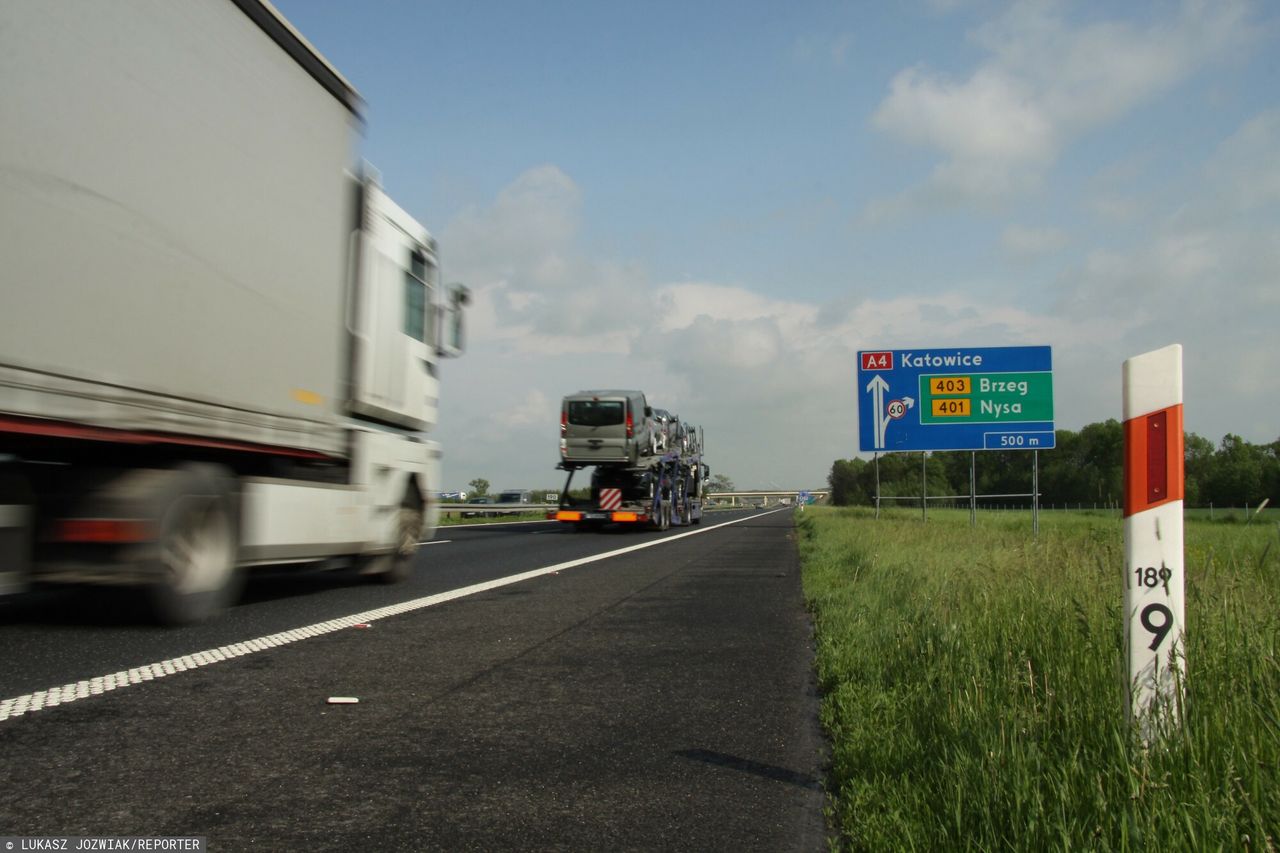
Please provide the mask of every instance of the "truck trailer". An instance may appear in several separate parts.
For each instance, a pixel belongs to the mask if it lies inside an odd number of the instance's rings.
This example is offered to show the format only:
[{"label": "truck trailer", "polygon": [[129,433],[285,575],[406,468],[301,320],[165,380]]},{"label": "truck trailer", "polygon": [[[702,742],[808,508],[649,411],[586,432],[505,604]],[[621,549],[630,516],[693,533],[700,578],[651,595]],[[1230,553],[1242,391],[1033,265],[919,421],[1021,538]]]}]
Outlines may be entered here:
[{"label": "truck trailer", "polygon": [[363,105],[357,92],[266,0],[209,0],[193,3],[73,3],[9,0],[0,9],[0,49],[6,71],[0,97],[0,590],[14,592],[38,579],[142,586],[160,620],[176,624],[208,618],[233,600],[249,567],[299,563],[349,565],[387,582],[405,578],[417,546],[436,527],[441,448],[425,436],[437,422],[440,359],[461,354],[465,288],[442,286],[436,242],[424,227],[389,198],[357,152]]},{"label": "truck trailer", "polygon": [[[547,517],[575,526],[578,530],[600,528],[606,525],[636,525],[665,530],[673,526],[701,524],[705,486],[711,470],[703,461],[703,431],[649,405],[643,392],[626,390],[589,390],[564,397],[561,408],[560,469],[568,472],[557,509]],[[572,497],[571,490],[576,473],[591,468],[589,494],[586,499]]]}]

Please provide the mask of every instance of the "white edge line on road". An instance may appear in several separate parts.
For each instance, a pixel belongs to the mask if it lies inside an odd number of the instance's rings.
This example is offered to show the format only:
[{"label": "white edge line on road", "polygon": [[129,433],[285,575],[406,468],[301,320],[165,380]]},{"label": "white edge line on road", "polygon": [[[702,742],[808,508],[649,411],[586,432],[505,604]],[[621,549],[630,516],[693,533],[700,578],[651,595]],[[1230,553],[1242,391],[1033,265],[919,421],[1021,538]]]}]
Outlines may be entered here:
[{"label": "white edge line on road", "polygon": [[[0,701],[0,722],[42,709],[61,705],[133,685],[340,630],[417,610],[670,542],[782,511],[790,506],[772,510],[610,551],[440,593],[246,641],[231,644],[56,687]],[[432,540],[441,544],[450,540]]]}]

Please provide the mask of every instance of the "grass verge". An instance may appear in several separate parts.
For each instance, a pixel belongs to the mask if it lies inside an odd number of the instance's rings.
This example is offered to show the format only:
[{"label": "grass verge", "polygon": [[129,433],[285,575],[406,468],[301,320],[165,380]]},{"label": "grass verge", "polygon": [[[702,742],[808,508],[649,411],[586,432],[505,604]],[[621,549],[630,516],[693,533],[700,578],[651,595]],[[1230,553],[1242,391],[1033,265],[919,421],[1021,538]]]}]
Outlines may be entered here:
[{"label": "grass verge", "polygon": [[833,848],[855,850],[930,849],[1275,850],[1280,832],[1280,527],[1186,523],[1188,693],[1185,725],[1166,742],[1147,750],[1134,740],[1125,721],[1122,523],[1082,512],[1042,515],[1040,535],[1033,542],[1026,515],[985,517],[971,530],[967,511],[931,511],[928,522],[906,512],[874,518],[870,510],[810,508],[798,516],[805,592],[815,625],[822,719],[833,746],[828,786]]}]

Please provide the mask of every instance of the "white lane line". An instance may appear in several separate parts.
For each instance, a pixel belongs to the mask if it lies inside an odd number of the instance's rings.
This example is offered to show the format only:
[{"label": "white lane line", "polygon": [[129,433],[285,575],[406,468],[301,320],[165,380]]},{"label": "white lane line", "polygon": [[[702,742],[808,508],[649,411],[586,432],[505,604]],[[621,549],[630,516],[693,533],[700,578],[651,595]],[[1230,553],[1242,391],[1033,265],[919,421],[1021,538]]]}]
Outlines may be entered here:
[{"label": "white lane line", "polygon": [[424,541],[420,541],[418,544],[421,546],[431,545],[446,544],[451,542],[454,540],[428,540]]},{"label": "white lane line", "polygon": [[757,518],[791,508],[784,508],[756,514],[642,543],[501,578],[254,639],[224,646],[55,687],[0,701],[0,722],[42,709],[71,703],[78,700],[287,644],[428,607],[677,540]]}]

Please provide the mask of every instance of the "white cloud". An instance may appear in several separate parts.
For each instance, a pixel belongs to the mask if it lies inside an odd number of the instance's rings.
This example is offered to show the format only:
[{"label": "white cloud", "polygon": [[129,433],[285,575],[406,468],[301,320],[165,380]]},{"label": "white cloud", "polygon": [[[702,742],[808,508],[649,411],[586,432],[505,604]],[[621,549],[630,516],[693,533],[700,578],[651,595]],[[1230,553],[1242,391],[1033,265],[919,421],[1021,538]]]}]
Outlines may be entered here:
[{"label": "white cloud", "polygon": [[497,413],[499,419],[514,426],[524,427],[531,426],[542,426],[555,419],[556,415],[559,410],[559,400],[551,401],[541,390],[533,389],[528,392],[522,400],[503,411]]},{"label": "white cloud", "polygon": [[1091,196],[1087,202],[1088,207],[1096,217],[1108,224],[1125,225],[1132,223],[1139,219],[1145,211],[1144,203],[1139,199],[1133,196],[1112,192],[1100,192]]},{"label": "white cloud", "polygon": [[[579,227],[581,194],[577,186],[563,171],[552,165],[544,165],[525,172],[501,192],[490,207],[469,207],[441,233],[441,240],[450,267],[466,271],[468,283],[474,288],[507,285],[520,290],[554,288],[562,281],[564,260],[561,255],[570,245]],[[493,246],[501,246],[501,253],[492,252]]]},{"label": "white cloud", "polygon": [[970,35],[988,56],[966,79],[954,79],[919,66],[900,71],[890,83],[890,92],[871,118],[874,127],[905,141],[937,152],[941,159],[927,183],[892,200],[873,202],[866,215],[872,220],[926,205],[963,203],[992,206],[1035,189],[1070,141],[1127,113],[1241,44],[1248,34],[1243,3],[1206,3],[1187,0],[1174,20],[1141,27],[1128,22],[1110,21],[1073,26],[1061,14],[1058,4],[1044,0],[1024,0]]},{"label": "white cloud", "polygon": [[663,308],[661,326],[668,330],[688,327],[701,316],[741,322],[764,319],[777,319],[784,332],[793,332],[802,324],[812,323],[818,309],[807,303],[779,301],[739,287],[707,283],[686,283],[667,285],[662,290]]},{"label": "white cloud", "polygon": [[876,127],[914,144],[940,149],[959,162],[1007,161],[1015,165],[1037,165],[1051,159],[1055,148],[1054,127],[1035,98],[1037,92],[1029,85],[1003,69],[993,67],[980,69],[967,81],[956,84],[918,67],[901,71],[891,83],[889,96],[872,118]]},{"label": "white cloud", "polygon": [[1065,231],[1057,228],[1047,227],[1040,228],[1011,224],[1003,232],[1001,240],[1004,251],[1016,259],[1031,259],[1056,252],[1064,248],[1069,243],[1069,238]]},{"label": "white cloud", "polygon": [[452,275],[459,275],[477,294],[472,340],[477,343],[498,342],[522,354],[626,352],[635,329],[632,318],[650,315],[656,295],[641,270],[632,266],[584,258],[576,246],[582,200],[579,186],[557,166],[544,165],[525,172],[499,194],[492,205],[469,207],[441,233]]}]

